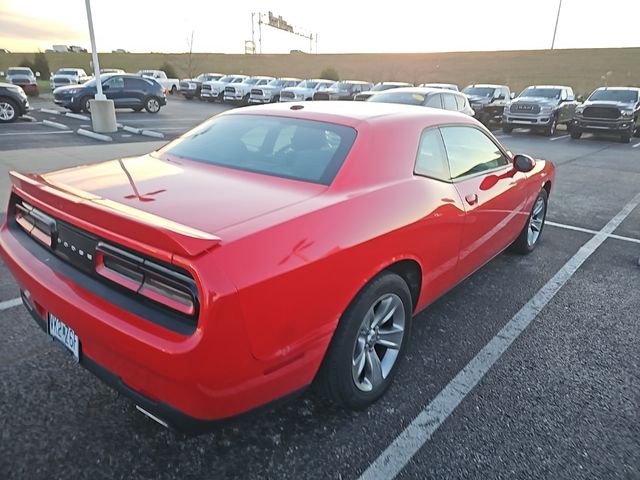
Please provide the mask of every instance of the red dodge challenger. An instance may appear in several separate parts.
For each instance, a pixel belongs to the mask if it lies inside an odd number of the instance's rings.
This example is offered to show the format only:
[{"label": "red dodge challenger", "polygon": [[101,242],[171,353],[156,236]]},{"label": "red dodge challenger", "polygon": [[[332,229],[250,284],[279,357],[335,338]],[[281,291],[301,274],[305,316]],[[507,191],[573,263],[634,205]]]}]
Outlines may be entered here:
[{"label": "red dodge challenger", "polygon": [[410,337],[413,316],[508,247],[528,254],[540,240],[555,170],[550,162],[508,153],[480,123],[465,115],[422,107],[366,102],[322,102],[249,107],[217,115],[154,153],[40,175],[11,172],[13,185],[6,219],[0,231],[0,253],[20,285],[24,304],[40,327],[66,347],[80,364],[133,400],[139,409],[159,422],[181,430],[199,431],[225,419],[295,394],[314,382],[329,399],[347,408],[365,408],[384,393],[396,373]]}]

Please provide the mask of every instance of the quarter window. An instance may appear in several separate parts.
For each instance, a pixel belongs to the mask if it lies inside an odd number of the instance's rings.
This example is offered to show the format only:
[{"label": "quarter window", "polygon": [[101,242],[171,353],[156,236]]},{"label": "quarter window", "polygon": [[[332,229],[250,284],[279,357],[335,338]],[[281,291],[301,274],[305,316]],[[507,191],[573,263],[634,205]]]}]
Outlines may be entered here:
[{"label": "quarter window", "polygon": [[442,109],[441,95],[439,94],[435,94],[428,97],[424,104],[425,106],[435,108]]},{"label": "quarter window", "polygon": [[468,175],[482,172],[504,166],[509,163],[496,144],[492,141],[482,132],[476,128],[464,126],[442,127],[441,131],[449,162],[452,180]]},{"label": "quarter window", "polygon": [[415,170],[416,174],[430,177],[442,180],[449,180],[450,176],[444,145],[439,129],[433,128],[423,132],[420,141],[418,153],[416,161]]},{"label": "quarter window", "polygon": [[447,110],[454,111],[458,111],[458,109],[456,101],[455,96],[451,94],[443,94],[443,101],[444,109]]}]

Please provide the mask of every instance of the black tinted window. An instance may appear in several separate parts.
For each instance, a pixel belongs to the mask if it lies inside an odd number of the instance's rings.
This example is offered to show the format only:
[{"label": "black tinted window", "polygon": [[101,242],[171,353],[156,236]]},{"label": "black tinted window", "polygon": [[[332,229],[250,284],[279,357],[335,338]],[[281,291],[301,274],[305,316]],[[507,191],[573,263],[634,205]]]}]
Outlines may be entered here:
[{"label": "black tinted window", "polygon": [[356,131],[349,127],[316,121],[257,115],[227,115],[213,118],[167,146],[160,151],[160,155],[170,155],[241,170],[329,185],[340,168],[356,137]]},{"label": "black tinted window", "polygon": [[423,132],[420,141],[418,153],[415,168],[415,174],[422,175],[443,180],[448,180],[450,176],[444,145],[439,129],[433,128]]},{"label": "black tinted window", "polygon": [[497,146],[482,132],[476,128],[463,126],[442,127],[441,131],[447,153],[452,179],[460,178],[466,175],[477,173],[507,165],[508,161]]},{"label": "black tinted window", "polygon": [[128,78],[128,76],[125,80],[125,88],[133,90],[146,90],[150,89],[151,85],[147,82],[145,80],[133,78]]}]

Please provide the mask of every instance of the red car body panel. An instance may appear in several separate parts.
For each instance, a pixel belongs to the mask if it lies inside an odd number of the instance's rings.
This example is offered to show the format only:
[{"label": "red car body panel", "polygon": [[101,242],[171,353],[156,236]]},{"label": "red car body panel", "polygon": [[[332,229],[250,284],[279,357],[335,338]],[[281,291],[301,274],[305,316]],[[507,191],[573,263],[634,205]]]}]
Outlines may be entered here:
[{"label": "red car body panel", "polygon": [[[246,108],[228,114],[296,117],[342,124],[357,129],[357,139],[334,180],[329,186],[262,175],[155,154],[55,172],[43,176],[14,174],[13,193],[47,214],[119,245],[185,269],[193,276],[199,292],[200,312],[193,334],[176,333],[109,302],[35,257],[11,229],[11,210],[0,232],[0,253],[23,290],[27,291],[42,323],[49,311],[72,327],[80,338],[82,353],[119,378],[128,387],[154,401],[165,403],[191,418],[209,420],[237,415],[311,384],[342,313],[367,282],[384,269],[403,260],[413,262],[421,271],[420,294],[413,301],[418,312],[511,244],[524,225],[539,190],[554,178],[554,166],[538,160],[533,171],[523,174],[510,167],[458,182],[442,182],[413,174],[420,133],[433,125],[461,124],[487,130],[470,117],[444,111],[394,105],[321,102],[293,112],[289,104]],[[477,195],[477,204],[469,205],[468,196]]]}]

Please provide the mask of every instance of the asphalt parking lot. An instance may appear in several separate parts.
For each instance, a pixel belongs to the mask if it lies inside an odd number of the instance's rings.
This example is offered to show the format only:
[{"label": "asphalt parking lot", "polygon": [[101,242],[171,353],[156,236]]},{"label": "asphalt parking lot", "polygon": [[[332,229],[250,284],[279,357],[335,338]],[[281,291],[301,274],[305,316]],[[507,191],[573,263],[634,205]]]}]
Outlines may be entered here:
[{"label": "asphalt parking lot", "polygon": [[[19,288],[0,261],[0,479],[92,478],[161,479],[304,479],[406,478],[411,479],[471,478],[640,479],[640,205],[640,138],[630,144],[589,136],[574,141],[561,129],[551,138],[520,131],[495,134],[509,150],[553,160],[558,168],[546,225],[538,250],[526,257],[505,252],[417,316],[406,360],[389,392],[366,412],[347,412],[334,408],[309,391],[293,401],[262,414],[238,420],[207,435],[187,437],[168,431],[139,413],[130,401],[123,399],[78,365],[40,330],[17,300]],[[111,146],[70,134],[29,135],[0,137],[0,163],[3,177],[9,168],[38,171],[150,150],[160,144],[128,139]],[[183,123],[160,121],[156,127],[174,136],[216,112],[218,105],[172,100],[157,116],[131,113],[129,120],[147,122],[179,109]],[[0,200],[5,203],[8,184],[0,182]],[[40,127],[16,125],[10,131]]]},{"label": "asphalt parking lot", "polygon": [[[48,93],[41,97],[30,99],[31,110],[27,118],[13,123],[0,126],[0,151],[30,148],[74,146],[98,144],[102,141],[76,134],[78,129],[91,129],[90,114],[78,114],[85,119],[64,115],[70,111],[54,105]],[[183,133],[204,120],[230,107],[221,104],[186,100],[179,95],[169,95],[165,106],[156,114],[150,114],[144,111],[137,113],[129,109],[116,109],[117,123],[139,129],[143,129],[162,134],[166,140],[170,140]],[[113,143],[145,142],[155,138],[120,129],[115,133],[110,135]],[[54,122],[68,128],[64,129],[46,124],[46,122]],[[48,111],[56,111],[61,113],[57,114]]]}]

